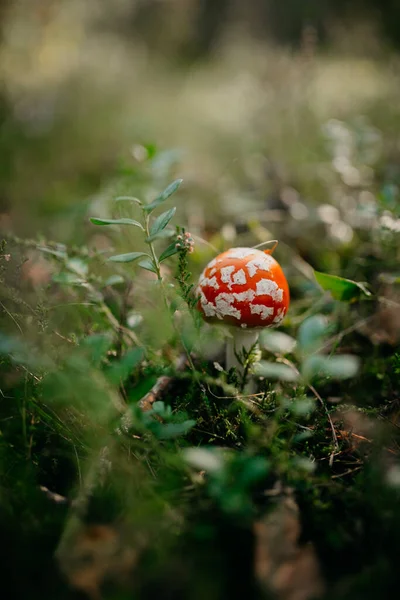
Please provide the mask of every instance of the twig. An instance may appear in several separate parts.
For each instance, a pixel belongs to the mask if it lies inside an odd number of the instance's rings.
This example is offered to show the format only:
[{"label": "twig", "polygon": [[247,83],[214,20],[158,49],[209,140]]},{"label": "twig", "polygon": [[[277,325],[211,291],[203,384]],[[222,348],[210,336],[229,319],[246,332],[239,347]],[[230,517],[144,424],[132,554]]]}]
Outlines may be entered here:
[{"label": "twig", "polygon": [[45,494],[48,499],[58,504],[68,504],[69,502],[67,498],[57,493],[53,492],[46,487],[44,486],[39,486],[39,489]]},{"label": "twig", "polygon": [[[158,378],[150,390],[139,400],[138,405],[143,412],[151,410],[153,404],[169,386],[173,380],[173,376],[162,375]],[[120,435],[124,432],[128,432],[132,425],[132,417],[130,407],[127,407],[122,414],[120,421],[120,426],[116,428],[116,433]],[[175,360],[174,367],[176,371],[183,371],[187,362],[187,355],[182,354]]]},{"label": "twig", "polygon": [[338,474],[334,475],[331,476],[331,479],[335,479],[343,477],[358,471],[362,469],[362,466],[358,466],[357,468],[351,469],[348,470],[343,473]]},{"label": "twig", "polygon": [[[159,377],[149,392],[140,400],[138,404],[141,409],[145,412],[151,409],[152,405],[168,387],[172,381],[174,377],[164,375]],[[179,371],[183,370],[186,364],[187,360],[187,356],[183,354],[179,356],[174,365],[175,370]]]},{"label": "twig", "polygon": [[313,385],[307,384],[307,387],[310,389],[321,404],[326,414],[331,428],[334,445],[334,451],[331,453],[329,461],[329,466],[332,467],[334,459],[335,453],[339,451],[339,445],[335,427],[328,409],[324,401],[320,395],[314,387]]},{"label": "twig", "polygon": [[0,305],[1,305],[3,309],[6,313],[12,320],[15,324],[19,330],[22,335],[23,333],[23,332],[19,324],[15,318],[12,314],[4,305],[0,300]]},{"label": "twig", "polygon": [[60,338],[74,345],[76,345],[76,343],[71,339],[64,336],[58,332],[59,331],[54,330],[54,334]]}]

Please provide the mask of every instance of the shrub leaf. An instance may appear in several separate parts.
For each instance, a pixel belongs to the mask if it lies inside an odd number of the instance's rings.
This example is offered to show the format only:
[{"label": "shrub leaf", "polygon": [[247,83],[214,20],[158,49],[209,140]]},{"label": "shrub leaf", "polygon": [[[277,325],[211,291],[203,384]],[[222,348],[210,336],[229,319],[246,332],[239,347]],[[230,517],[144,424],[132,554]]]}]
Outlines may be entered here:
[{"label": "shrub leaf", "polygon": [[321,288],[331,293],[334,299],[345,302],[351,302],[357,300],[362,293],[367,296],[371,296],[371,293],[364,284],[347,279],[334,275],[314,271],[315,277],[317,282]]},{"label": "shrub leaf", "polygon": [[101,226],[112,225],[130,225],[138,227],[142,230],[144,230],[143,226],[139,222],[129,218],[111,219],[106,219],[91,217],[90,220],[93,224]]},{"label": "shrub leaf", "polygon": [[164,202],[178,189],[181,184],[183,180],[181,179],[177,179],[168,186],[153,202],[143,207],[146,212],[150,212],[158,206]]}]

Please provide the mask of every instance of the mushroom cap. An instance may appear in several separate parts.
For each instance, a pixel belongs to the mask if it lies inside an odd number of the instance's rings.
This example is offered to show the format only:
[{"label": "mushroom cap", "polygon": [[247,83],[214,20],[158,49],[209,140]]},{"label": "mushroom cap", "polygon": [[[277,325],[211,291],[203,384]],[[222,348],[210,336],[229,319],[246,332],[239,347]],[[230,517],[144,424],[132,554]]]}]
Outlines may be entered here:
[{"label": "mushroom cap", "polygon": [[200,297],[198,307],[202,313],[205,320],[213,322],[222,322],[244,328],[253,328],[276,327],[281,323],[288,309],[290,300],[288,284],[285,276],[278,262],[267,252],[251,248],[240,248],[230,249],[219,255],[208,264],[199,278],[197,292]]}]

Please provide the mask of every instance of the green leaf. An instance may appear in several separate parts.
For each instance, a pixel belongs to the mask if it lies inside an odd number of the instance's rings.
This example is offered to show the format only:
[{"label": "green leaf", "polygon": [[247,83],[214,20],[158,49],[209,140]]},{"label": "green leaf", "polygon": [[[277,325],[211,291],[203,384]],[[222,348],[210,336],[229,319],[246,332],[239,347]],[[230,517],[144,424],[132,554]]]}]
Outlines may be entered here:
[{"label": "green leaf", "polygon": [[221,471],[224,464],[222,454],[216,450],[194,447],[183,450],[183,456],[185,461],[194,468],[200,470],[204,470],[209,473]]},{"label": "green leaf", "polygon": [[[237,482],[239,488],[243,489],[249,489],[261,479],[265,477],[268,472],[270,466],[268,460],[261,456],[252,456],[246,457],[244,461],[235,461],[238,468],[234,469],[236,484]],[[233,463],[232,467],[235,467],[235,463]]]},{"label": "green leaf", "polygon": [[150,229],[150,236],[153,236],[157,234],[161,231],[165,229],[165,228],[173,217],[176,211],[176,207],[174,207],[169,210],[163,213],[156,218],[153,223]]},{"label": "green leaf", "polygon": [[328,333],[330,329],[329,323],[326,317],[322,315],[313,315],[305,320],[301,325],[298,332],[297,340],[301,351],[306,352],[310,352],[314,350],[319,346],[320,346],[324,338]]},{"label": "green leaf", "polygon": [[173,242],[163,251],[159,258],[159,262],[161,262],[170,257],[178,253],[179,249],[176,247],[176,243],[174,242]]},{"label": "green leaf", "polygon": [[301,371],[306,380],[311,380],[316,377],[330,377],[334,379],[342,380],[351,378],[355,376],[359,370],[360,362],[359,358],[356,356],[343,354],[331,357],[319,354],[310,356],[303,362]]},{"label": "green leaf", "polygon": [[106,355],[108,351],[111,347],[113,342],[113,337],[111,333],[107,332],[108,333],[98,333],[90,335],[83,339],[80,343],[81,348],[87,351],[90,362],[94,365],[99,366],[102,360]]},{"label": "green leaf", "polygon": [[68,255],[67,255],[66,251],[61,250],[57,250],[45,247],[38,246],[37,249],[42,252],[53,255],[54,256],[61,259],[66,259]]},{"label": "green leaf", "polygon": [[151,411],[148,411],[148,414],[155,414],[165,420],[170,419],[172,415],[172,410],[171,406],[167,405],[162,401],[155,401],[152,406],[152,407]]},{"label": "green leaf", "polygon": [[277,363],[264,361],[261,361],[255,365],[254,370],[255,374],[269,379],[282,380],[282,381],[293,382],[297,380],[298,376],[297,372],[289,366],[281,363]]},{"label": "green leaf", "polygon": [[152,426],[154,427],[148,427],[151,429],[158,439],[172,439],[186,434],[196,425],[196,421],[192,420],[188,420],[181,423],[171,423],[163,424],[157,423]]},{"label": "green leaf", "polygon": [[139,222],[132,219],[127,218],[113,219],[104,219],[91,217],[90,220],[93,224],[101,226],[112,225],[130,225],[138,227],[142,230],[144,230],[143,226]]},{"label": "green leaf", "polygon": [[118,275],[113,275],[106,279],[105,283],[104,281],[104,286],[111,286],[116,285],[123,284],[125,280],[124,279],[122,276]]},{"label": "green leaf", "polygon": [[148,256],[146,253],[142,252],[130,252],[132,253],[128,253],[117,255],[112,256],[108,258],[109,263],[110,262],[125,263],[134,261],[142,257],[147,256]]},{"label": "green leaf", "polygon": [[319,272],[314,270],[315,277],[317,282],[321,288],[327,291],[330,291],[334,299],[346,302],[351,302],[357,300],[362,293],[367,296],[371,296],[371,292],[366,287],[363,283],[357,282],[337,276]]},{"label": "green leaf", "polygon": [[164,202],[178,189],[181,184],[183,180],[181,179],[177,179],[166,188],[154,201],[143,208],[146,212],[150,212],[158,206]]},{"label": "green leaf", "polygon": [[144,350],[141,348],[133,348],[125,353],[118,362],[114,362],[105,373],[108,380],[112,383],[117,385],[121,382],[123,382],[127,379],[134,369],[141,361],[144,355]]},{"label": "green leaf", "polygon": [[62,272],[57,274],[53,274],[52,279],[55,283],[57,283],[69,285],[82,285],[86,283],[86,280],[72,273],[64,272]]},{"label": "green leaf", "polygon": [[70,259],[66,262],[66,266],[68,270],[75,274],[79,276],[84,277],[87,275],[89,268],[87,262],[78,257],[74,257]]},{"label": "green leaf", "polygon": [[294,414],[298,416],[305,416],[309,415],[314,411],[316,407],[316,403],[314,398],[305,397],[305,398],[300,399],[289,402],[288,405],[289,410]]},{"label": "green leaf", "polygon": [[261,346],[273,353],[280,354],[287,354],[292,353],[296,345],[296,340],[290,336],[286,334],[281,332],[268,330],[263,330],[260,335],[259,342]]},{"label": "green leaf", "polygon": [[138,263],[139,266],[144,269],[152,272],[156,274],[157,274],[157,270],[152,259],[150,257]]}]

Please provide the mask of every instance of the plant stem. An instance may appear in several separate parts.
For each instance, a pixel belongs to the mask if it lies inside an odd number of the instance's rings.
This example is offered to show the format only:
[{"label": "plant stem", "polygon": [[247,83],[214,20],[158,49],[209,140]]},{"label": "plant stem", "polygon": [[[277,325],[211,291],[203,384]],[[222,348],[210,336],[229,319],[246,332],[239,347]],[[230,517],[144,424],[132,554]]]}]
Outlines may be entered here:
[{"label": "plant stem", "polygon": [[[148,241],[147,243],[149,247],[157,278],[159,284],[161,288],[163,298],[166,309],[170,314],[170,307],[164,285],[163,279],[161,273],[160,263],[159,262],[152,242]],[[150,232],[149,219],[150,215],[143,211],[144,216],[144,220],[145,232],[148,239],[150,236]]]},{"label": "plant stem", "polygon": [[[148,241],[147,243],[149,247],[151,255],[152,260],[156,271],[157,279],[160,286],[165,306],[167,311],[171,318],[172,325],[179,337],[186,353],[189,365],[193,372],[193,373],[197,373],[192,359],[190,353],[185,344],[181,333],[177,327],[174,321],[164,284],[164,282],[161,273],[160,265],[152,242]],[[148,239],[150,236],[149,215],[143,210],[144,218],[144,224],[145,232]]]}]

